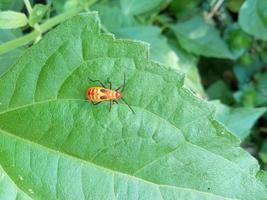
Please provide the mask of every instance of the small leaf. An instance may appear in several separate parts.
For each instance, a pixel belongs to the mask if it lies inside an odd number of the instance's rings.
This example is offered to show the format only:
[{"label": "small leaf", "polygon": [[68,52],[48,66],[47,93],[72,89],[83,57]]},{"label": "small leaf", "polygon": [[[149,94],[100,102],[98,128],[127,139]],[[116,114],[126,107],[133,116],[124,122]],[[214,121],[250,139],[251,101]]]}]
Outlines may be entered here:
[{"label": "small leaf", "polygon": [[35,24],[40,22],[47,11],[48,9],[48,5],[39,4],[35,4],[30,14],[29,20],[29,24],[30,26],[34,26]]},{"label": "small leaf", "polygon": [[21,27],[27,25],[28,21],[27,18],[24,13],[22,13],[11,11],[1,11],[0,14],[0,28],[5,29],[11,29]]},{"label": "small leaf", "polygon": [[227,58],[232,59],[231,53],[225,43],[220,36],[218,31],[211,25],[207,24],[202,17],[198,16],[184,22],[176,24],[173,28],[175,34],[179,42],[184,49],[195,54],[200,55],[207,57]]},{"label": "small leaf", "polygon": [[239,23],[243,30],[259,39],[261,39],[267,41],[267,1],[265,0],[246,0],[243,4],[240,10],[239,15]]}]

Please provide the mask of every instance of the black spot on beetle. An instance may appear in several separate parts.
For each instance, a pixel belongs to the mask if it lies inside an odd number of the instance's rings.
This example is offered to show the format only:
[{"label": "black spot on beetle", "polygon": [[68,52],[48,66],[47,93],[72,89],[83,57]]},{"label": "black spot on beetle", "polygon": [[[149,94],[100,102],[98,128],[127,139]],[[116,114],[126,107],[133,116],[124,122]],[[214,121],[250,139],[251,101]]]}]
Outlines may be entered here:
[{"label": "black spot on beetle", "polygon": [[101,96],[100,99],[105,100],[103,99],[107,99],[107,96]]},{"label": "black spot on beetle", "polygon": [[99,90],[103,93],[106,93],[108,91],[105,89],[101,89]]}]

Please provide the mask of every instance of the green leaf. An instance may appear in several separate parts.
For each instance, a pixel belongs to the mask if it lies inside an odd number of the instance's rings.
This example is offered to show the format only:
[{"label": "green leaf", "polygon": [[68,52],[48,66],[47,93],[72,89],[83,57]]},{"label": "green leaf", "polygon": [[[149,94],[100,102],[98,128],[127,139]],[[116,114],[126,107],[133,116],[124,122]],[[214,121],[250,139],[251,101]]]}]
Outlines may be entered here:
[{"label": "green leaf", "polygon": [[121,28],[115,32],[116,36],[124,38],[128,38],[137,40],[141,40],[146,42],[150,44],[150,48],[151,58],[153,60],[175,68],[177,67],[178,57],[174,51],[170,48],[167,42],[167,39],[161,34],[161,30],[158,27],[154,26],[135,26],[133,27]]},{"label": "green leaf", "polygon": [[103,25],[108,31],[113,32],[113,33],[118,31],[120,28],[124,28],[134,26],[138,24],[133,16],[125,15],[118,6],[118,5],[114,4],[116,5],[111,4],[111,2],[107,2],[109,3],[100,3],[93,6],[93,9],[99,12],[99,15]]},{"label": "green leaf", "polygon": [[[0,57],[0,75],[6,71],[16,60],[22,53],[24,49],[25,48],[21,47],[8,52],[9,53],[1,54]],[[17,30],[12,30],[0,29],[0,36],[1,34],[0,43],[1,44],[8,41],[9,41],[18,37],[22,35],[21,31]]]},{"label": "green leaf", "polygon": [[[234,108],[229,107],[223,104],[218,101],[214,101],[213,103],[216,107],[216,118],[222,123],[232,132],[238,137],[242,140],[243,140],[250,134],[250,130],[255,123],[258,119],[259,117],[265,113],[267,109],[265,107],[259,108],[246,107]],[[242,124],[242,126],[239,125]]]},{"label": "green leaf", "polygon": [[44,16],[47,11],[49,7],[48,5],[39,4],[35,4],[30,14],[29,21],[29,25],[34,26],[35,24],[40,22]]},{"label": "green leaf", "polygon": [[239,15],[239,23],[243,30],[259,39],[261,39],[267,41],[267,1],[265,0],[246,0],[243,4],[240,10]]},{"label": "green leaf", "polygon": [[267,74],[266,72],[264,73],[255,75],[254,77],[254,81],[249,83],[249,84],[244,85],[242,89],[235,94],[235,97],[237,101],[244,105],[249,106],[267,106],[267,91],[266,87],[267,83]]},{"label": "green leaf", "polygon": [[0,3],[0,10],[11,10],[20,11],[22,8],[24,4],[24,2],[20,0],[1,0]]},{"label": "green leaf", "polygon": [[[157,64],[147,59],[147,46],[130,40],[116,40],[112,35],[100,33],[100,27],[96,12],[77,16],[65,22],[46,35],[43,40],[29,49],[8,72],[0,77],[0,163],[3,170],[14,183],[17,189],[34,199],[187,199],[243,199],[253,200],[264,199],[267,194],[266,186],[257,177],[259,166],[256,160],[239,147],[239,140],[214,119],[213,108],[206,102],[199,99],[183,87],[183,76],[174,69]],[[111,112],[108,111],[108,102],[93,107],[85,98],[85,93],[88,87],[98,85],[87,81],[88,77],[101,80],[112,79],[114,87],[121,85],[124,71],[127,76],[124,96],[137,114],[132,113],[125,104],[114,105]]]},{"label": "green leaf", "polygon": [[161,34],[161,30],[155,26],[135,26],[133,27],[121,28],[115,32],[116,36],[124,38],[128,38],[137,40],[141,40],[150,43],[150,58],[155,61],[159,62],[167,66],[181,70],[185,73],[185,84],[188,88],[197,93],[201,96],[205,96],[204,94],[204,90],[202,87],[199,74],[196,66],[197,60],[193,55],[190,55],[177,47],[175,41],[167,43],[167,38]]},{"label": "green leaf", "polygon": [[234,59],[236,59],[238,58],[247,51],[251,47],[252,43],[252,38],[248,35],[242,31],[238,24],[232,24],[232,25],[228,27],[226,31],[225,30],[224,38],[232,54]]},{"label": "green leaf", "polygon": [[[10,179],[4,170],[0,166],[0,199],[9,200],[17,199],[24,200],[31,200],[31,199],[27,194],[20,190],[12,180],[13,179]],[[23,181],[23,178],[21,177],[18,178]]]},{"label": "green leaf", "polygon": [[227,8],[233,12],[236,12],[236,14],[239,10],[244,1],[245,0],[226,0],[226,4]]},{"label": "green leaf", "polygon": [[220,80],[218,81],[217,81],[211,85],[209,87],[206,92],[210,98],[214,100],[216,99],[220,99],[223,103],[228,104],[229,104],[233,103],[233,99],[232,92],[231,92],[229,87],[224,81]]},{"label": "green leaf", "polygon": [[197,94],[197,96],[204,97],[206,96],[204,89],[201,83],[201,80],[199,72],[197,67],[198,59],[197,57],[187,52],[180,48],[176,41],[172,40],[170,40],[169,43],[172,48],[176,53],[178,56],[178,68],[185,73],[185,86],[189,89]]},{"label": "green leaf", "polygon": [[170,11],[174,12],[178,19],[184,18],[185,19],[193,15],[191,14],[199,12],[199,5],[201,1],[202,0],[180,0],[178,1],[171,1],[170,7]]},{"label": "green leaf", "polygon": [[226,58],[232,59],[231,53],[225,43],[220,36],[218,31],[211,25],[205,22],[201,16],[197,16],[187,21],[176,24],[173,28],[175,34],[179,42],[184,49],[195,54],[200,55],[207,57]]},{"label": "green leaf", "polygon": [[121,9],[124,14],[127,15],[138,15],[144,13],[153,9],[164,3],[164,1],[162,0],[145,1],[141,0],[120,0]]},{"label": "green leaf", "polygon": [[24,13],[17,12],[11,11],[1,11],[0,14],[0,28],[3,29],[11,29],[21,27],[27,25],[28,21],[27,18]]}]

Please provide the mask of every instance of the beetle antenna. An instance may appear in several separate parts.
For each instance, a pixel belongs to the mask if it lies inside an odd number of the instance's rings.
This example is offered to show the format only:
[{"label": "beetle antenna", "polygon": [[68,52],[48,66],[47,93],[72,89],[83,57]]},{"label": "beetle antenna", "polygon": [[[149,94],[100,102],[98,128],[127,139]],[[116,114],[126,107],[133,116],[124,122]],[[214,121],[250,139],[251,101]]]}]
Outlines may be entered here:
[{"label": "beetle antenna", "polygon": [[116,91],[120,90],[120,92],[123,92],[125,84],[126,75],[124,71],[124,76],[123,83],[120,87],[116,89]]},{"label": "beetle antenna", "polygon": [[133,113],[134,114],[136,113],[134,111],[126,101],[124,98],[121,98],[121,99],[130,109]]},{"label": "beetle antenna", "polygon": [[124,71],[124,76],[123,83],[122,87],[121,92],[123,92],[125,84],[126,75]]}]

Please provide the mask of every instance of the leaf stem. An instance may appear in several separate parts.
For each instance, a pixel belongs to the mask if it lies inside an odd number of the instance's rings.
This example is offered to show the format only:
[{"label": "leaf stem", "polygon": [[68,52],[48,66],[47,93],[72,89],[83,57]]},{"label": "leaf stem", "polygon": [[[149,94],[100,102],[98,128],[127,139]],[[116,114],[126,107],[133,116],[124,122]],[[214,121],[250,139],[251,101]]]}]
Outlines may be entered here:
[{"label": "leaf stem", "polygon": [[77,7],[65,12],[50,19],[40,26],[40,30],[39,31],[35,30],[28,34],[19,38],[7,42],[1,45],[0,46],[0,55],[5,53],[13,49],[27,44],[35,40],[39,35],[44,33],[56,25],[75,15],[83,10],[85,8],[79,7]]},{"label": "leaf stem", "polygon": [[207,20],[210,20],[215,14],[222,5],[224,2],[224,0],[218,0],[215,4],[211,10],[208,14],[207,16]]},{"label": "leaf stem", "polygon": [[29,16],[32,10],[31,4],[30,4],[29,0],[24,0],[24,3],[28,12]]}]

